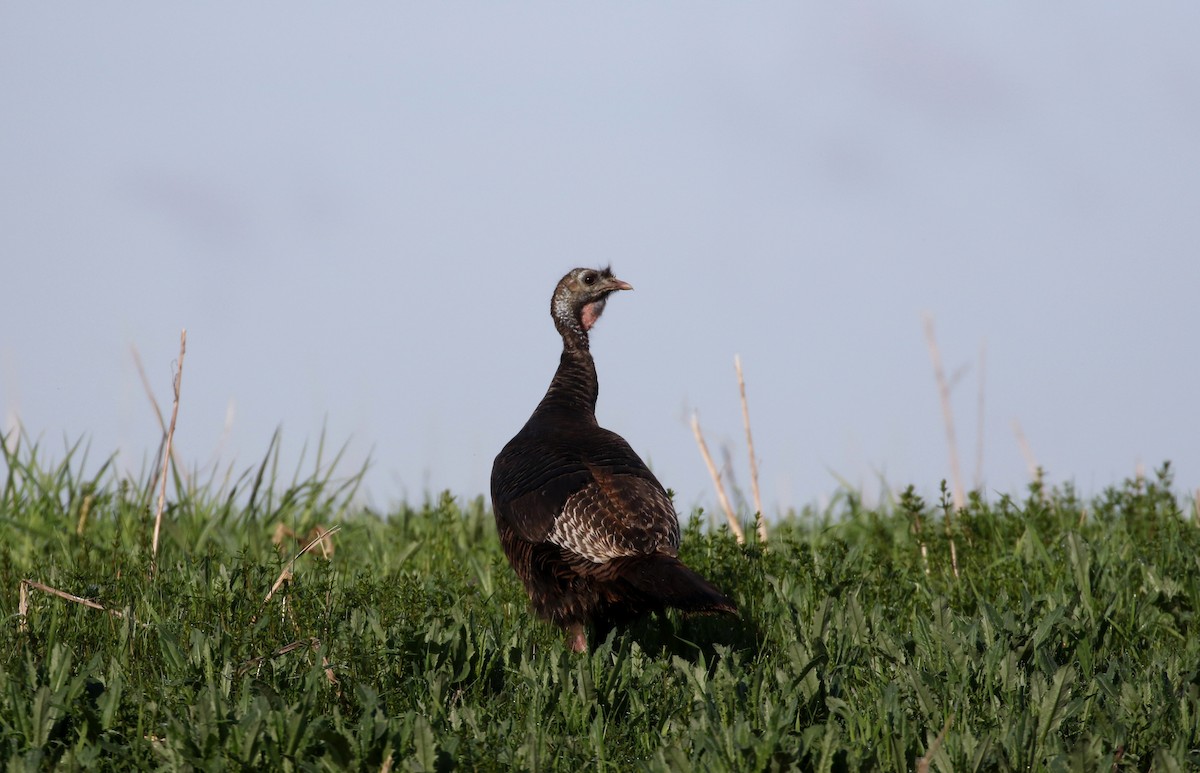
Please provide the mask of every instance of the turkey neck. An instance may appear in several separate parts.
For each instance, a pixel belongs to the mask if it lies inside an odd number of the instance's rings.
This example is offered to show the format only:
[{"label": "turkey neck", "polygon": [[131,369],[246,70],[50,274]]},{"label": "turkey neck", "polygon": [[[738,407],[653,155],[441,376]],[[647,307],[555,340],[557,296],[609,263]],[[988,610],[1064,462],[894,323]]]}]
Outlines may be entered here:
[{"label": "turkey neck", "polygon": [[586,333],[576,334],[572,331],[563,333],[564,344],[559,366],[544,397],[534,412],[534,416],[547,413],[564,414],[583,419],[592,424],[596,423],[594,411],[598,395],[598,377],[593,358],[590,352]]}]

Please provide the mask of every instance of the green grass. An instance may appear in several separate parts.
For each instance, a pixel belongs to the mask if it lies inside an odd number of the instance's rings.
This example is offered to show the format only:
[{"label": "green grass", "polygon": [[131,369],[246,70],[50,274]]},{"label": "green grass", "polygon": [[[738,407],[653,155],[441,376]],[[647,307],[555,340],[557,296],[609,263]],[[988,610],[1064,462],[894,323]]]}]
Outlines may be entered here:
[{"label": "green grass", "polygon": [[[156,567],[149,556],[155,501],[148,482],[119,480],[108,465],[85,480],[78,448],[53,463],[31,447],[6,457],[0,504],[0,588],[5,614],[0,633],[0,757],[9,769],[620,770],[913,769],[929,751],[932,770],[1174,770],[1200,767],[1200,529],[1163,468],[1153,480],[1125,482],[1084,503],[1069,489],[1031,489],[1025,501],[973,499],[952,523],[961,576],[951,573],[943,503],[930,506],[908,492],[893,505],[871,510],[846,493],[823,513],[798,513],[772,525],[770,550],[737,546],[727,533],[692,516],[684,538],[683,559],[735,597],[744,612],[741,620],[668,616],[617,634],[588,656],[567,653],[558,632],[532,619],[521,588],[502,557],[486,503],[450,497],[380,514],[353,504],[355,479],[338,480],[319,458],[313,475],[281,483],[269,460],[237,481],[174,481],[187,493],[169,498]],[[277,549],[271,538],[280,523],[302,534],[315,525],[340,525],[329,560],[313,550],[292,565],[292,579],[264,600],[297,548]],[[101,611],[27,587],[27,616],[17,614],[24,579],[90,599]],[[928,573],[913,526],[917,518],[927,550]]]}]

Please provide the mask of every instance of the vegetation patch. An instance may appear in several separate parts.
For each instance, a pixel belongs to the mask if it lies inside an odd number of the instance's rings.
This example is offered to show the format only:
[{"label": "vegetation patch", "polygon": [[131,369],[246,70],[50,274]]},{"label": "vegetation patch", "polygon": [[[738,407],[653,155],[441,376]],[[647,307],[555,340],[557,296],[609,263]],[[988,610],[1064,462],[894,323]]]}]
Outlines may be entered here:
[{"label": "vegetation patch", "polygon": [[0,629],[0,755],[9,769],[544,770],[1043,770],[1174,770],[1200,767],[1200,534],[1193,503],[1174,495],[1166,465],[1151,479],[1132,479],[1084,502],[1069,488],[1032,487],[1023,501],[972,496],[956,513],[948,498],[929,505],[910,491],[875,509],[846,492],[823,512],[807,510],[770,523],[770,542],[740,544],[698,512],[687,523],[681,558],[736,599],[741,619],[665,615],[618,632],[586,656],[568,652],[558,631],[533,619],[523,590],[504,560],[486,502],[451,497],[381,513],[354,504],[354,480],[340,481],[321,463],[310,477],[281,483],[267,462],[238,481],[199,484],[174,472],[175,495],[165,502],[157,555],[152,554],[157,482],[120,480],[107,465],[87,479],[77,453],[51,464],[32,448],[6,453],[0,508],[0,591],[6,616]]}]

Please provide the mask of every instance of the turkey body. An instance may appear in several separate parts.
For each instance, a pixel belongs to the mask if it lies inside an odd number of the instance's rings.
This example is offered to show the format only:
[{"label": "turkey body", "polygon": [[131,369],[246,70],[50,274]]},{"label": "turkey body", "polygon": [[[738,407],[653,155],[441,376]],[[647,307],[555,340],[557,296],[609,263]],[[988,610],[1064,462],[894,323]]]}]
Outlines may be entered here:
[{"label": "turkey body", "polygon": [[565,629],[572,649],[586,651],[586,627],[591,626],[594,639],[601,640],[613,626],[669,606],[692,612],[736,613],[736,604],[677,559],[680,536],[678,519],[665,489],[622,437],[598,425],[594,411],[599,389],[587,334],[599,317],[610,293],[633,288],[612,276],[610,269],[578,269],[570,272],[557,284],[550,311],[564,344],[559,367],[546,394],[526,423],[495,459],[491,480],[492,501],[502,548],[526,590],[537,614]]}]

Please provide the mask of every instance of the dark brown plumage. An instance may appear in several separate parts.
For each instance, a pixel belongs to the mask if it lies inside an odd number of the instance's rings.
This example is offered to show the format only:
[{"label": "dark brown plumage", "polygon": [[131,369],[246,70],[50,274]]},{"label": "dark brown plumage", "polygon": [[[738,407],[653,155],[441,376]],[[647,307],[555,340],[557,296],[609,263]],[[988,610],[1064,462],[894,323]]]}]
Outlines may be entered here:
[{"label": "dark brown plumage", "polygon": [[680,536],[677,516],[664,488],[622,437],[599,426],[594,413],[599,384],[587,337],[612,292],[633,288],[606,270],[576,268],[563,277],[552,296],[551,315],[564,343],[559,366],[546,394],[524,426],[495,459],[491,480],[492,499],[502,547],[540,616],[564,628],[572,649],[586,651],[585,626],[590,625],[599,641],[615,625],[651,611],[672,607],[691,612],[720,612],[736,614],[736,604],[677,559]]}]

